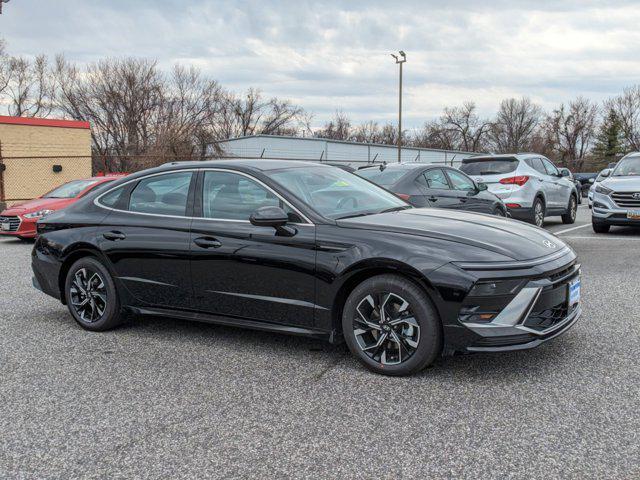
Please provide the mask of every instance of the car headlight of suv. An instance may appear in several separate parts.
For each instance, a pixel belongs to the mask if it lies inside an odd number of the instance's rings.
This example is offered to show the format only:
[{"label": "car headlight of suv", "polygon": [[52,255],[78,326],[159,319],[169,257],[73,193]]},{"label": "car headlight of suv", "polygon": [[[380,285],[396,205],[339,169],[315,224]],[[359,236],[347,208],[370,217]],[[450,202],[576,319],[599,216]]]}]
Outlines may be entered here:
[{"label": "car headlight of suv", "polygon": [[39,211],[28,213],[23,215],[23,217],[30,219],[39,218],[43,217],[55,211],[53,210],[48,209],[44,209]]},{"label": "car headlight of suv", "polygon": [[608,188],[601,185],[597,185],[595,188],[595,192],[600,194],[607,195],[608,195],[613,192],[613,190]]},{"label": "car headlight of suv", "polygon": [[512,280],[477,282],[467,296],[477,297],[486,296],[494,296],[509,295],[517,293],[525,281],[522,279],[516,279]]}]

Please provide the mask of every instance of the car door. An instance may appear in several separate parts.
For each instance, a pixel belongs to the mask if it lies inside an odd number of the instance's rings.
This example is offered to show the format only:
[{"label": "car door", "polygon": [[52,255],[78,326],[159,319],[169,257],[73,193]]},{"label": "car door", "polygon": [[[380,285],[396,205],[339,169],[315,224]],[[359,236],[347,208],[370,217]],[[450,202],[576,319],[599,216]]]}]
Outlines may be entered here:
[{"label": "car door", "polygon": [[190,213],[189,198],[192,198],[195,187],[195,176],[193,170],[184,170],[152,175],[128,183],[99,197],[97,203],[111,210],[97,230],[97,243],[109,260],[121,285],[136,299],[146,305],[175,308],[189,308],[192,298],[190,267]]},{"label": "car door", "polygon": [[458,208],[459,200],[457,193],[452,190],[450,183],[442,168],[431,168],[422,172],[418,177],[418,183],[423,191],[424,197],[428,205],[432,207],[453,209]]},{"label": "car door", "polygon": [[564,179],[557,168],[546,158],[541,158],[542,161],[545,167],[547,174],[548,182],[551,184],[552,198],[553,203],[549,202],[549,205],[555,208],[565,208],[568,204],[571,187],[569,186],[569,182]]},{"label": "car door", "polygon": [[[536,194],[539,191],[543,192],[548,206],[553,200],[553,185],[549,180],[549,176],[541,158],[534,157],[526,159],[526,163],[534,170],[530,176],[535,189],[532,193],[532,196]],[[532,197],[530,202],[534,202]]]},{"label": "car door", "polygon": [[480,193],[472,179],[462,172],[448,167],[445,171],[448,177],[453,190],[456,194],[459,200],[458,209],[485,213],[492,213],[492,206]]},{"label": "car door", "polygon": [[[207,313],[289,325],[312,327],[314,320],[315,296],[315,226],[289,205],[272,189],[251,175],[231,170],[208,169],[200,172],[191,235],[191,265],[196,309]],[[289,213],[293,235],[284,235],[272,227],[253,226],[249,221],[250,215],[257,209],[264,206],[279,206]]]}]

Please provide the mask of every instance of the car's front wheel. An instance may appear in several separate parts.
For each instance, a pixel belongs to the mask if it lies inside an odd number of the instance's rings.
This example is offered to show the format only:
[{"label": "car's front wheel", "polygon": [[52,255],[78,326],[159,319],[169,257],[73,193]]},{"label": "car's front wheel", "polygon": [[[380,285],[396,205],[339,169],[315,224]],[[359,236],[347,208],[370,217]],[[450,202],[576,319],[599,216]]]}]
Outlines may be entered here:
[{"label": "car's front wheel", "polygon": [[97,259],[90,257],[84,257],[75,262],[70,268],[67,274],[65,284],[65,296],[69,311],[78,324],[86,329],[94,331],[103,331],[113,328],[123,322],[120,313],[120,305],[113,279],[108,271]]},{"label": "car's front wheel", "polygon": [[595,233],[608,233],[610,230],[610,225],[593,221],[592,222],[592,227]]},{"label": "car's front wheel", "polygon": [[380,275],[366,280],[356,287],[348,297],[343,310],[342,323],[344,338],[351,352],[367,367],[377,373],[395,376],[409,375],[417,372],[433,362],[442,350],[442,333],[440,320],[437,312],[425,292],[414,283],[400,276],[394,275]]}]

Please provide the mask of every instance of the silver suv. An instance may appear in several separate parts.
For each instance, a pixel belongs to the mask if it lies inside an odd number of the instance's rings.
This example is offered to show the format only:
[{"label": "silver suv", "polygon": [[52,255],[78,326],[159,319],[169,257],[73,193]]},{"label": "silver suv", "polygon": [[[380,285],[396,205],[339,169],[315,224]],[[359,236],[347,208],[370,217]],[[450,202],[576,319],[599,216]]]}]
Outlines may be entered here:
[{"label": "silver suv", "polygon": [[578,193],[574,183],[562,174],[548,158],[538,154],[503,154],[471,157],[463,160],[460,169],[478,182],[486,184],[489,190],[503,200],[513,218],[524,220],[542,228],[545,217],[557,215],[562,217],[563,224],[571,224],[575,222],[578,199]]},{"label": "silver suv", "polygon": [[593,193],[592,216],[593,230],[597,233],[607,233],[612,225],[631,226],[640,226],[640,152],[634,152],[623,157],[613,169],[601,171],[602,180],[595,185]]}]

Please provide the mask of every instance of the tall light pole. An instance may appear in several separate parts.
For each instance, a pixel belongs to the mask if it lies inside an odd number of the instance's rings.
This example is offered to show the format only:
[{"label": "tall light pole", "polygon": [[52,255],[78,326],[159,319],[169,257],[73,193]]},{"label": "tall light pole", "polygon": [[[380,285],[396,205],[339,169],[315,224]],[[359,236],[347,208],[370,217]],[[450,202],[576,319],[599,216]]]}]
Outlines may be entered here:
[{"label": "tall light pole", "polygon": [[395,63],[399,65],[399,103],[398,126],[398,163],[402,162],[401,161],[402,137],[402,103],[403,69],[403,65],[406,61],[406,55],[404,51],[399,51],[400,58],[394,54],[390,55],[395,59]]},{"label": "tall light pole", "polygon": [[0,0],[0,14],[2,14],[2,5],[3,3],[7,3],[10,1],[8,0]]}]

